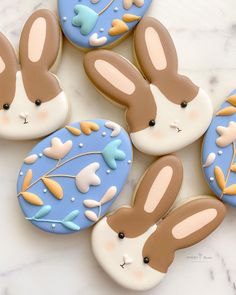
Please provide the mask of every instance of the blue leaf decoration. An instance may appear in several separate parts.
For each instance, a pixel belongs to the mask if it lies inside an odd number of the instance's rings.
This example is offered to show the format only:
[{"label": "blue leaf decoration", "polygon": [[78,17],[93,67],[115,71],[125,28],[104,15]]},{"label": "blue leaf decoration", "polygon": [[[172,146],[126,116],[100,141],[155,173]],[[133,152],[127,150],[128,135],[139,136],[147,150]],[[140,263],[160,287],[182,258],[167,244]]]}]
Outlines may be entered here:
[{"label": "blue leaf decoration", "polygon": [[116,160],[121,161],[125,160],[126,156],[126,155],[123,151],[118,149],[122,142],[121,140],[114,140],[106,146],[102,152],[103,157],[105,161],[110,168],[114,170],[117,169],[117,165]]},{"label": "blue leaf decoration", "polygon": [[77,210],[75,210],[73,211],[66,216],[63,221],[64,222],[69,222],[73,220],[79,215],[79,211]]},{"label": "blue leaf decoration", "polygon": [[63,221],[62,223],[64,226],[65,227],[68,229],[75,231],[79,231],[80,229],[80,227],[74,223],[70,221]]},{"label": "blue leaf decoration", "polygon": [[50,205],[45,205],[47,206],[43,206],[34,216],[34,219],[39,219],[47,215],[51,210],[52,209]]}]

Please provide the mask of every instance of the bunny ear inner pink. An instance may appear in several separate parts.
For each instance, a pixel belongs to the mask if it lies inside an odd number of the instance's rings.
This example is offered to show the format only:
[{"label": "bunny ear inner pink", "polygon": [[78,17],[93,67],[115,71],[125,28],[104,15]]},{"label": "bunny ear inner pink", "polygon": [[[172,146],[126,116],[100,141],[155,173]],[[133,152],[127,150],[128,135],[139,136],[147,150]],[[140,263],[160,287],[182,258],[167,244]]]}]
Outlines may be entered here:
[{"label": "bunny ear inner pink", "polygon": [[43,103],[56,97],[61,91],[59,83],[55,76],[50,72],[56,63],[61,49],[61,33],[58,21],[55,15],[50,10],[42,9],[33,13],[27,21],[23,29],[20,41],[20,61],[22,69],[23,80],[27,94],[30,100],[34,101],[39,98]]}]

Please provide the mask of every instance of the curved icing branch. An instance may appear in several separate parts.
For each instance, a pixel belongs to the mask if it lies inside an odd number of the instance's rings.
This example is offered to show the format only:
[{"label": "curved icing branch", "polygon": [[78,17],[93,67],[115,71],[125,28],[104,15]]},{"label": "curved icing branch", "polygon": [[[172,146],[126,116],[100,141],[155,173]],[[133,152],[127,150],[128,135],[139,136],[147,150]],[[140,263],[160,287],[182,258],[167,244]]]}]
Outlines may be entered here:
[{"label": "curved icing branch", "polygon": [[[227,185],[231,172],[231,168],[235,161],[236,153],[235,146],[235,142],[232,143],[233,153],[232,158],[230,164],[227,174],[225,182],[225,187],[227,187]],[[222,190],[222,194],[221,194],[220,198],[221,200],[224,196],[224,190]]]},{"label": "curved icing branch", "polygon": [[115,3],[115,0],[111,0],[98,14],[99,15],[103,14],[112,4],[114,1]]},{"label": "curved icing branch", "polygon": [[52,223],[63,224],[63,222],[58,220],[43,219],[40,219],[32,217],[26,217],[25,219],[30,221],[43,222],[48,223]]},{"label": "curved icing branch", "polygon": [[[60,159],[59,161],[55,167],[50,170],[45,174],[39,178],[29,185],[26,189],[26,191],[32,187],[40,181],[45,177],[49,178],[51,173],[55,171],[61,167],[74,160],[80,157],[86,156],[89,155],[101,154],[103,153],[98,151],[96,152],[89,152],[81,154],[79,154],[65,161],[60,163]],[[20,197],[22,193],[21,191],[17,196],[18,197]],[[68,176],[66,177],[70,177],[72,176]]]}]

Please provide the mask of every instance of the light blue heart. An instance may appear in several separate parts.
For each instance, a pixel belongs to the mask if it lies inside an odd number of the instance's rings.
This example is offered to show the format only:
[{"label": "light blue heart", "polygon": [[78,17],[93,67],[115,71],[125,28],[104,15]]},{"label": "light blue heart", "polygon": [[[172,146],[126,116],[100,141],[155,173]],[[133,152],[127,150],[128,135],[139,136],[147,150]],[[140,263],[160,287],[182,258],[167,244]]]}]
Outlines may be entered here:
[{"label": "light blue heart", "polygon": [[110,168],[114,170],[117,169],[117,165],[116,161],[121,161],[125,160],[126,156],[126,155],[122,150],[118,149],[122,142],[121,140],[114,140],[107,145],[102,152],[103,157],[105,161]]},{"label": "light blue heart", "polygon": [[88,35],[94,28],[98,20],[99,15],[93,10],[86,6],[82,5],[76,5],[74,9],[75,13],[77,14],[72,20],[72,24],[77,27],[80,27],[80,31],[82,35]]}]

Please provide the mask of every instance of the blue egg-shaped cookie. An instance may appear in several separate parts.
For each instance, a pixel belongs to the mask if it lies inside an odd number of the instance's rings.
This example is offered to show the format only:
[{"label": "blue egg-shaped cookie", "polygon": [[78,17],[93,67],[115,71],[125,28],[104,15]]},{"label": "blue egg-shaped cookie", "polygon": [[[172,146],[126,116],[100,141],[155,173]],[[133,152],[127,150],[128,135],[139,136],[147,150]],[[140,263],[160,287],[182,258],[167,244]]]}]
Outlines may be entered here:
[{"label": "blue egg-shaped cookie", "polygon": [[58,12],[63,32],[68,39],[71,42],[82,50],[88,50],[94,48],[99,48],[112,47],[128,35],[135,27],[145,14],[153,0],[71,0],[58,0]]},{"label": "blue egg-shaped cookie", "polygon": [[17,196],[21,207],[26,219],[39,228],[48,232],[60,234],[66,234],[78,232],[89,227],[99,220],[107,211],[118,196],[126,181],[132,165],[132,146],[128,135],[122,127],[114,122],[102,120],[92,120],[73,124],[62,129],[54,133],[35,146],[25,159],[20,171],[17,186]]},{"label": "blue egg-shaped cookie", "polygon": [[218,198],[236,208],[236,89],[230,95],[215,116],[205,136],[202,151],[202,164],[205,177],[210,187]]}]

